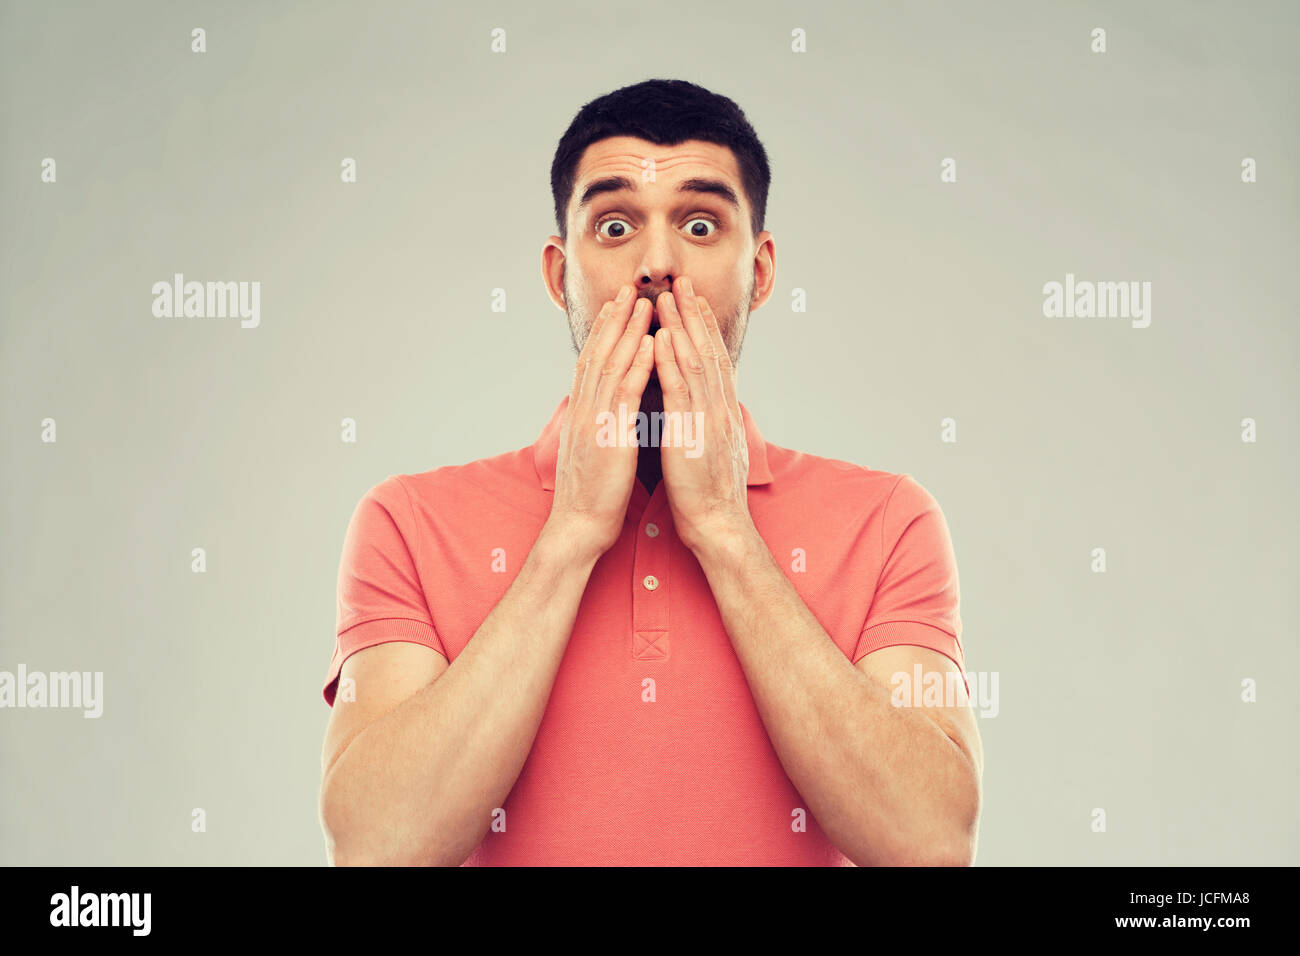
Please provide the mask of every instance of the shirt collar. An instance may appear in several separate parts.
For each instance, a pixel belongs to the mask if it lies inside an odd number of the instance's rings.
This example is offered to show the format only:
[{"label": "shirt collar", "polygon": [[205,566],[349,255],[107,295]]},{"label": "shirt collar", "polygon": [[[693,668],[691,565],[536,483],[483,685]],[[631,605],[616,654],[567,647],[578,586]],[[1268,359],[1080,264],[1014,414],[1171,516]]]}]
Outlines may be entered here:
[{"label": "shirt collar", "polygon": [[[561,401],[532,447],[534,464],[543,490],[554,491],[560,432],[569,399],[567,394]],[[773,480],[767,461],[766,444],[752,416],[743,403],[738,403],[745,429],[748,448],[749,466],[747,484],[751,486],[767,484]]]}]

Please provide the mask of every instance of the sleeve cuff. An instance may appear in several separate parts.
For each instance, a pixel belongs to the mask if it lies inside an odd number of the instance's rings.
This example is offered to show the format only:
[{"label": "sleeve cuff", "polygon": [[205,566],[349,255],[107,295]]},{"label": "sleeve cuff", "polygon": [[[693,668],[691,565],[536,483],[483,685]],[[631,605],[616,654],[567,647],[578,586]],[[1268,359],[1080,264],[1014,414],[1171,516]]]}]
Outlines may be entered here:
[{"label": "sleeve cuff", "polygon": [[323,691],[325,700],[331,707],[334,703],[337,681],[344,661],[356,652],[379,644],[398,641],[421,644],[430,648],[449,660],[448,656],[434,627],[425,621],[401,618],[382,618],[357,623],[339,633]]},{"label": "sleeve cuff", "polygon": [[885,647],[901,645],[921,646],[938,652],[951,659],[961,673],[969,695],[969,682],[967,678],[963,652],[958,638],[941,628],[923,622],[901,621],[879,623],[864,630],[860,636],[852,661],[855,666],[867,654]]}]

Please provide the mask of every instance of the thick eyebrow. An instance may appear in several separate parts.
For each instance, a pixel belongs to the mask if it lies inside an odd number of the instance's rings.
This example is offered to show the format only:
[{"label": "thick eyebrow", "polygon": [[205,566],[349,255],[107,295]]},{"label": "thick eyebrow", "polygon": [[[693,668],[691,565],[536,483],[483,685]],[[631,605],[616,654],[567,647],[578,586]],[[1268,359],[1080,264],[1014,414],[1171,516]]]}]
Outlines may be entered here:
[{"label": "thick eyebrow", "polygon": [[[702,178],[691,178],[679,183],[677,193],[709,194],[717,196],[729,204],[739,213],[740,207],[737,195],[731,187],[721,180]],[[583,190],[578,206],[579,211],[600,194],[627,190],[635,193],[638,188],[630,178],[619,176],[612,176],[593,181]]]}]

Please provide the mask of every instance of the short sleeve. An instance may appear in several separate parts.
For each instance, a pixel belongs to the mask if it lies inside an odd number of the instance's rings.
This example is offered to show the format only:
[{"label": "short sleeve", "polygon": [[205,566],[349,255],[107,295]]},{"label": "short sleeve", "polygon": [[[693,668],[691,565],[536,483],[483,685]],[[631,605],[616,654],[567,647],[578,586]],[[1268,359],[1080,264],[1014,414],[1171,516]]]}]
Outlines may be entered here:
[{"label": "short sleeve", "polygon": [[871,652],[887,646],[914,645],[930,648],[950,658],[965,675],[959,608],[959,582],[954,550],[945,518],[935,498],[910,475],[900,475],[883,509],[881,542],[882,562],[876,589],[852,659],[854,664]]},{"label": "short sleeve", "polygon": [[354,652],[385,642],[402,641],[422,644],[448,657],[433,623],[418,572],[419,539],[409,494],[398,476],[391,476],[367,491],[353,511],[346,533],[337,579],[336,642],[324,688],[325,701],[333,706],[337,682],[343,662]]}]

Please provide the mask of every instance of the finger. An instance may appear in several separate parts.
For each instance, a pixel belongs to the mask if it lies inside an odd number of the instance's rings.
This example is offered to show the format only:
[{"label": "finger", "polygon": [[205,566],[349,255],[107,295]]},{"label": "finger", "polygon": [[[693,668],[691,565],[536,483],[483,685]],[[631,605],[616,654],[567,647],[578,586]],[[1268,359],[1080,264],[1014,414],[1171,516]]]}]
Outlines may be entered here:
[{"label": "finger", "polygon": [[725,400],[722,369],[719,364],[717,343],[712,339],[699,307],[690,277],[682,276],[678,281],[675,293],[675,305],[701,363],[710,398],[720,402]]},{"label": "finger", "polygon": [[672,292],[663,292],[657,299],[662,328],[670,329],[674,333],[671,337],[670,352],[674,358],[679,377],[684,381],[691,400],[702,406],[708,401],[708,383],[705,376],[705,365],[691,342]]},{"label": "finger", "polygon": [[612,302],[607,301],[598,313],[587,332],[587,336],[579,353],[574,368],[574,378],[571,393],[571,407],[575,404],[580,393],[589,358],[596,346],[597,334],[604,325]]},{"label": "finger", "polygon": [[676,352],[676,346],[684,333],[673,330],[662,324],[654,339],[655,364],[662,393],[665,412],[674,412],[689,413],[692,407],[689,386],[681,371]]},{"label": "finger", "polygon": [[635,292],[630,285],[620,287],[619,297],[627,297],[621,303],[617,297],[605,302],[593,324],[579,357],[575,371],[575,388],[571,402],[589,411],[594,406],[597,384],[615,342],[624,329],[631,315]]},{"label": "finger", "polygon": [[737,370],[731,361],[717,318],[704,296],[696,296],[696,302],[711,340],[715,343],[718,365],[722,380],[727,404],[738,411]]},{"label": "finger", "polygon": [[615,394],[621,387],[632,363],[647,336],[653,310],[649,299],[637,298],[623,332],[602,368],[598,382],[595,403],[596,409],[606,409],[617,412]]},{"label": "finger", "polygon": [[628,407],[629,419],[635,419],[635,412],[640,410],[641,399],[655,364],[655,339],[643,333],[637,344],[637,348],[627,372],[614,397],[615,406],[622,403]]}]

